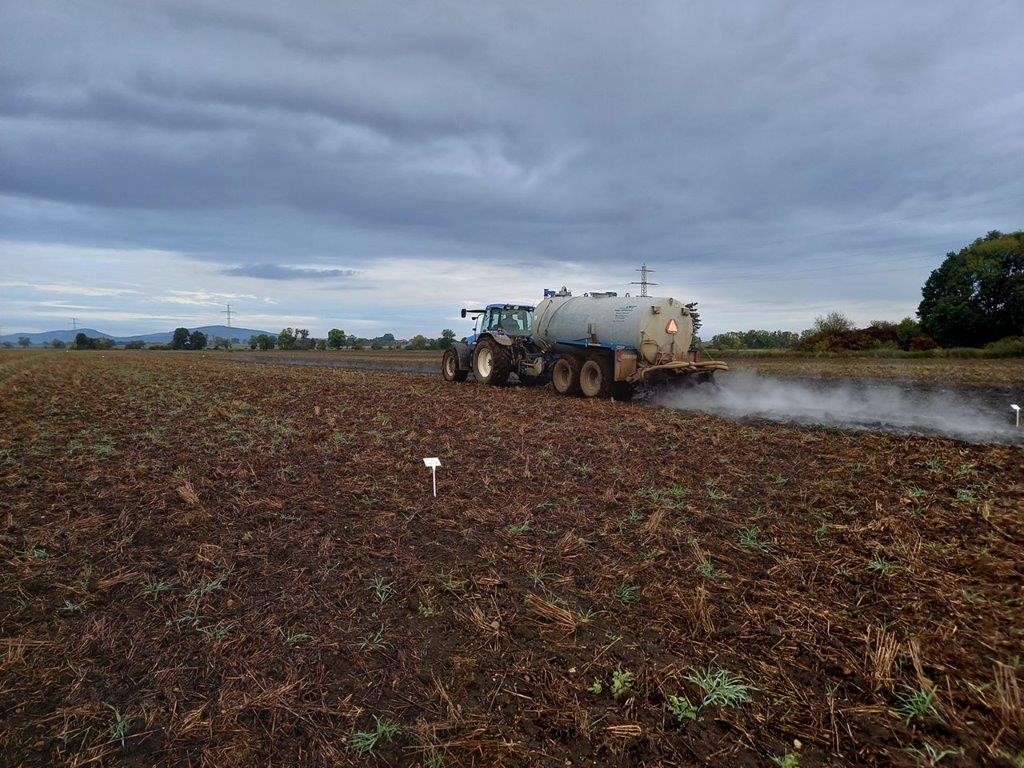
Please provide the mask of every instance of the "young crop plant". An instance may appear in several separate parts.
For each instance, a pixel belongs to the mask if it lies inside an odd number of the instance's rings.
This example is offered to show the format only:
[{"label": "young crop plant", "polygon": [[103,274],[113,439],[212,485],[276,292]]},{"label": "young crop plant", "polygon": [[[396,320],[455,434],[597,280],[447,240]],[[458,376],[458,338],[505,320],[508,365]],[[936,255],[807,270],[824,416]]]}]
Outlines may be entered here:
[{"label": "young crop plant", "polygon": [[699,713],[698,708],[692,705],[685,696],[669,695],[666,704],[667,708],[677,722],[681,724],[688,720],[693,721],[697,720]]},{"label": "young crop plant", "polygon": [[125,742],[130,732],[131,728],[132,718],[124,714],[116,707],[108,702],[104,705],[111,711],[113,718],[108,734],[109,738],[108,743],[118,742],[123,749],[125,746]]},{"label": "young crop plant", "polygon": [[588,687],[588,691],[593,694],[598,695],[603,692],[603,684],[599,678],[594,678],[592,685]]},{"label": "young crop plant", "polygon": [[69,599],[65,599],[60,610],[65,613],[81,613],[87,604],[87,600],[75,601]]},{"label": "young crop plant", "polygon": [[286,646],[293,647],[310,642],[312,638],[311,634],[299,632],[286,634],[280,627],[278,630]]},{"label": "young crop plant", "polygon": [[375,728],[371,731],[356,731],[349,741],[349,748],[358,755],[372,754],[379,745],[389,743],[401,730],[399,724],[389,718],[378,718],[375,714]]},{"label": "young crop plant", "polygon": [[776,756],[772,758],[773,762],[781,768],[799,768],[800,765],[799,754],[795,752],[788,751],[780,756]]},{"label": "young crop plant", "polygon": [[867,570],[884,576],[888,576],[894,573],[898,570],[898,566],[886,560],[880,555],[876,555],[874,559],[866,566]]},{"label": "young crop plant", "polygon": [[616,591],[616,596],[622,603],[627,604],[635,602],[638,597],[638,587],[627,582],[623,582]]},{"label": "young crop plant", "polygon": [[466,580],[455,576],[454,569],[440,571],[437,576],[437,581],[440,587],[448,592],[453,593],[458,592],[465,588],[467,584]]},{"label": "young crop plant", "polygon": [[964,489],[959,489],[957,492],[957,500],[961,502],[970,503],[974,502],[977,500],[973,490],[969,488]]},{"label": "young crop plant", "polygon": [[393,582],[386,582],[383,577],[378,575],[374,577],[371,587],[377,602],[382,605],[395,594],[395,586]]},{"label": "young crop plant", "polygon": [[440,615],[443,611],[443,610],[429,603],[420,602],[417,607],[417,614],[424,618],[431,618]]},{"label": "young crop plant", "polygon": [[532,570],[528,575],[534,587],[541,586],[546,579],[550,578],[554,578],[557,574]]},{"label": "young crop plant", "polygon": [[148,597],[154,597],[163,592],[172,590],[177,587],[173,582],[155,581],[150,581],[139,588],[139,594]]},{"label": "young crop plant", "polygon": [[525,519],[523,522],[517,525],[511,524],[505,528],[509,533],[516,534],[528,533],[532,527],[531,519]]},{"label": "young crop plant", "polygon": [[937,702],[934,692],[923,688],[916,689],[904,685],[904,692],[897,695],[896,711],[905,718],[908,723],[915,718],[938,717]]},{"label": "young crop plant", "polygon": [[769,545],[760,539],[760,529],[756,526],[751,526],[740,532],[739,539],[739,545],[745,549],[757,551],[768,551]]},{"label": "young crop plant", "polygon": [[362,638],[359,643],[360,650],[369,650],[380,651],[387,650],[392,645],[384,639],[384,628],[382,627],[373,635],[368,635]]},{"label": "young crop plant", "polygon": [[708,498],[714,501],[721,500],[727,498],[726,494],[718,489],[716,482],[708,480],[706,484]]},{"label": "young crop plant", "polygon": [[611,691],[614,697],[618,697],[628,692],[632,689],[635,678],[632,672],[618,668],[613,672],[611,686]]},{"label": "young crop plant", "polygon": [[751,687],[743,677],[731,673],[721,668],[707,667],[683,678],[702,689],[704,697],[700,706],[738,707],[749,700],[749,691]]},{"label": "young crop plant", "polygon": [[[931,767],[938,766],[945,758],[957,756],[961,754],[960,750],[950,749],[941,749],[937,747],[929,742],[925,741],[922,748],[912,747],[906,749],[907,752],[917,757],[921,764]],[[1018,768],[1024,768],[1024,756],[1021,756],[1015,763]]]}]

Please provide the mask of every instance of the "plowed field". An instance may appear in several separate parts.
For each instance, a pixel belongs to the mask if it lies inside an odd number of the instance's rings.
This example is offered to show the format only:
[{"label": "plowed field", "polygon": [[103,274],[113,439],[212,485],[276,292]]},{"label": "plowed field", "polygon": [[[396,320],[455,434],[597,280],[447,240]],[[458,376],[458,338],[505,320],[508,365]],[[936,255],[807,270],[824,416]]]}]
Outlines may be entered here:
[{"label": "plowed field", "polygon": [[[757,766],[1022,765],[1024,722],[1020,682],[1024,675],[1024,452],[1021,448],[731,420],[634,404],[559,398],[546,389],[445,384],[439,377],[325,368],[254,366],[186,353],[13,352],[0,355],[0,763],[6,766],[671,765]],[[431,496],[426,456],[440,456],[437,499]]]}]

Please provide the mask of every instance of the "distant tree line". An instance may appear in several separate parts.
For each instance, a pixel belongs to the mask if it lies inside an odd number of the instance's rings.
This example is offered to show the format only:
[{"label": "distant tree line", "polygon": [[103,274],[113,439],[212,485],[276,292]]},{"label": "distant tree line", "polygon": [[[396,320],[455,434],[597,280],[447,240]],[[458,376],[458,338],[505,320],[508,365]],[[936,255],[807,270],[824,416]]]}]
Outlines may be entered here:
[{"label": "distant tree line", "polygon": [[749,330],[723,333],[713,336],[707,344],[711,347],[722,349],[771,349],[788,348],[800,341],[800,335],[790,331]]},{"label": "distant tree line", "polygon": [[439,338],[428,338],[421,334],[415,336],[407,342],[401,342],[391,333],[386,333],[381,336],[371,338],[359,337],[346,334],[344,330],[335,328],[329,331],[326,338],[312,337],[307,329],[287,327],[277,334],[260,334],[249,337],[249,348],[255,350],[313,350],[340,349],[347,348],[358,350],[369,348],[375,350],[402,347],[408,349],[447,349],[455,341],[455,332],[450,329],[444,329]]}]

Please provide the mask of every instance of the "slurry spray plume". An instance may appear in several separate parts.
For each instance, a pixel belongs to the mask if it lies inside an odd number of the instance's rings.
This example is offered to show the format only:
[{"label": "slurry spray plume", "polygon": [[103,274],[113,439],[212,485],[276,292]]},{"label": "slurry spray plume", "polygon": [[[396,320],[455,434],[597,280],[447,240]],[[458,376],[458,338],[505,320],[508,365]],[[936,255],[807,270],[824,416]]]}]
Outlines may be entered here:
[{"label": "slurry spray plume", "polygon": [[1011,399],[1007,393],[989,389],[953,390],[903,383],[889,383],[865,380],[839,380],[765,377],[743,372],[722,375],[717,385],[699,385],[691,388],[661,391],[653,395],[652,401],[673,409],[706,412],[734,418],[750,417],[855,429],[888,431],[903,434],[940,435],[973,442],[1024,443],[1024,430],[1015,429],[1009,405]]}]

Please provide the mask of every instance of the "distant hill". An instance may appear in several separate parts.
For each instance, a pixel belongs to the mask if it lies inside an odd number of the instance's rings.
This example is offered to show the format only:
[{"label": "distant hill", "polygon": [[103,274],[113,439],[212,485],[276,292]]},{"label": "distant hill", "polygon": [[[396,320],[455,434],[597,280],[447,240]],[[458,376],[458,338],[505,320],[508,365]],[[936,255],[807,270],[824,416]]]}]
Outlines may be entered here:
[{"label": "distant hill", "polygon": [[[107,338],[119,343],[140,340],[148,344],[169,344],[173,336],[173,329],[169,331],[129,336],[115,336],[90,328],[57,330],[37,333],[13,333],[0,336],[0,343],[9,342],[16,345],[20,337],[27,336],[33,345],[48,345],[54,338],[69,344],[73,342],[76,335],[82,333],[93,338]],[[264,334],[276,335],[266,331],[253,329],[230,327],[222,325],[214,325],[188,329],[198,330],[206,334],[211,342],[215,336],[231,339],[236,338],[241,342],[247,341],[250,336]]]}]

